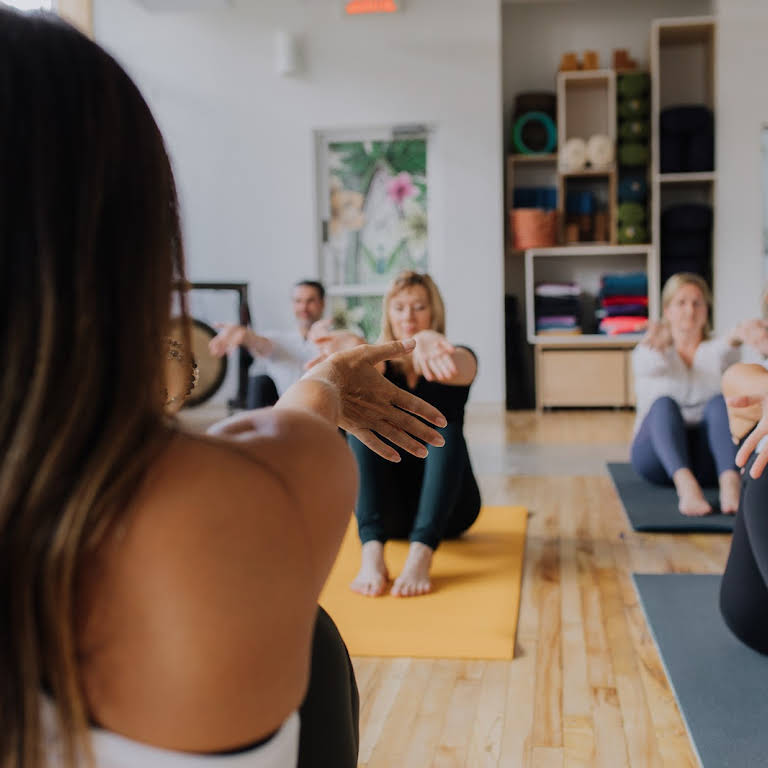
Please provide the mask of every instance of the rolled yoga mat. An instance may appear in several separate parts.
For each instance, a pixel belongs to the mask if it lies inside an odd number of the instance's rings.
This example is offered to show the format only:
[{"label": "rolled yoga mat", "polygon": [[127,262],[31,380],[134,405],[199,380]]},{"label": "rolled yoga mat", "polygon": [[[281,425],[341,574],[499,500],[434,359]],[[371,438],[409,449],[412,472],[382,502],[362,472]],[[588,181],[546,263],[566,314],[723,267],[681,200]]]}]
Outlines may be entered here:
[{"label": "rolled yoga mat", "polygon": [[744,645],[727,629],[718,609],[720,576],[683,574],[632,574],[648,622],[695,750],[703,768],[755,768],[768,765],[768,730],[765,726],[765,698],[768,687],[768,659]]},{"label": "rolled yoga mat", "polygon": [[[392,597],[388,591],[380,597],[368,597],[352,592],[349,586],[359,569],[361,548],[355,518],[351,521],[338,556],[319,601],[332,617],[353,656],[479,659],[513,659],[523,565],[527,512],[523,507],[483,507],[475,523],[461,538],[443,541],[435,554],[432,570],[433,593],[416,597]],[[408,541],[389,541],[385,548],[385,559],[392,578],[398,575],[405,561],[409,545]]]},{"label": "rolled yoga mat", "polygon": [[629,463],[608,463],[607,467],[626,514],[634,530],[644,532],[692,533],[726,533],[732,531],[734,516],[717,513],[718,489],[704,488],[704,494],[717,512],[701,517],[688,517],[679,512],[676,492],[672,486],[659,486],[650,483],[636,473]]}]

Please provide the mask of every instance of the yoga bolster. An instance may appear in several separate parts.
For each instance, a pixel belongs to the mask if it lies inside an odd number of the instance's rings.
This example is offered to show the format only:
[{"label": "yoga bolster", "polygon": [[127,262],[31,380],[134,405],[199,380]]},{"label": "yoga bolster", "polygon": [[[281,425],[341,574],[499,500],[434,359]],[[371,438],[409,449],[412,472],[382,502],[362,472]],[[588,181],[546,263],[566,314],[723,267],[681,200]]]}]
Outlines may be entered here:
[{"label": "yoga bolster", "polygon": [[618,240],[620,244],[640,244],[648,241],[648,233],[646,227],[642,225],[624,225],[618,227]]},{"label": "yoga bolster", "polygon": [[639,166],[646,165],[649,160],[649,151],[646,145],[634,143],[622,144],[619,148],[619,161],[621,165],[630,166]]},{"label": "yoga bolster", "polygon": [[[520,153],[528,155],[533,154],[547,154],[553,152],[556,147],[556,130],[554,122],[550,116],[542,112],[528,112],[517,119],[514,124],[513,131],[513,141],[514,145]],[[524,131],[530,123],[533,130],[527,132],[528,136],[524,136]],[[532,142],[532,146],[526,142]]]},{"label": "yoga bolster", "polygon": [[647,197],[647,183],[644,177],[628,175],[621,178],[619,185],[619,192],[618,194],[620,202],[644,202]]},{"label": "yoga bolster", "polygon": [[602,167],[610,165],[614,161],[615,155],[614,143],[608,135],[596,134],[589,138],[586,145],[586,153],[588,161],[595,167]]},{"label": "yoga bolster", "polygon": [[644,206],[637,202],[624,202],[619,205],[618,210],[618,220],[621,225],[641,225],[645,224],[646,218],[646,210]]},{"label": "yoga bolster", "polygon": [[705,106],[694,105],[669,107],[660,111],[660,131],[662,135],[677,134],[691,135],[689,134],[709,133],[713,132],[713,118],[712,111]]},{"label": "yoga bolster", "polygon": [[649,133],[649,124],[647,120],[636,119],[638,120],[626,120],[621,123],[619,129],[619,135],[621,139],[631,141],[642,141],[647,140]]},{"label": "yoga bolster", "polygon": [[634,98],[643,96],[648,93],[650,86],[650,78],[648,74],[644,73],[633,73],[619,76],[617,80],[617,91],[620,97],[627,98]]},{"label": "yoga bolster", "polygon": [[706,204],[686,203],[668,207],[661,213],[661,225],[662,231],[702,231],[709,232],[712,228],[712,207]]},{"label": "yoga bolster", "polygon": [[586,144],[583,139],[577,138],[572,138],[567,140],[561,152],[561,162],[564,169],[568,171],[576,171],[581,170],[586,166],[587,156],[587,151]]},{"label": "yoga bolster", "polygon": [[619,101],[618,108],[619,117],[622,119],[633,119],[647,117],[649,113],[649,103],[647,98],[631,98]]}]

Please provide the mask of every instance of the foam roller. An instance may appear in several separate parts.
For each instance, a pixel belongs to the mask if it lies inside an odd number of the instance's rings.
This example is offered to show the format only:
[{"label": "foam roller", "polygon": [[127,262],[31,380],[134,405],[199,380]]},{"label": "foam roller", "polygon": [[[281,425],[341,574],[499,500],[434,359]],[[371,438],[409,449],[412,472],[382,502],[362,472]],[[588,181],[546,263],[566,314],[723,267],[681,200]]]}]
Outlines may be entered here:
[{"label": "foam roller", "polygon": [[586,145],[586,156],[591,165],[597,167],[602,167],[610,165],[614,161],[615,155],[614,144],[608,135],[596,134],[590,137]]},{"label": "foam roller", "polygon": [[560,160],[562,167],[568,171],[576,171],[581,170],[586,166],[587,158],[587,150],[586,143],[583,139],[577,138],[568,139],[561,151]]}]

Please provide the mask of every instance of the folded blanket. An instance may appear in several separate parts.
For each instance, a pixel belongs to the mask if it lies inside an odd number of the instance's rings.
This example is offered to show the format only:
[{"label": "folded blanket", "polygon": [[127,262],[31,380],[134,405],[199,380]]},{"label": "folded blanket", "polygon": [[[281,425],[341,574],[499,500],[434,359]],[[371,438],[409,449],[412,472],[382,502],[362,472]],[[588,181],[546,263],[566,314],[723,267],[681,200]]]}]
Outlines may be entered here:
[{"label": "folded blanket", "polygon": [[535,296],[535,311],[537,316],[579,315],[581,308],[581,304],[578,298],[574,297],[561,297]]},{"label": "folded blanket", "polygon": [[626,274],[607,274],[602,277],[601,282],[603,296],[647,296],[648,286],[647,275],[641,272]]},{"label": "folded blanket", "polygon": [[639,316],[647,317],[648,313],[647,306],[642,304],[624,304],[626,305],[608,306],[597,310],[596,315],[600,317]]},{"label": "folded blanket", "polygon": [[625,316],[627,317],[618,317],[606,318],[601,321],[599,325],[599,332],[609,335],[616,335],[634,333],[640,333],[646,330],[648,323],[647,317]]},{"label": "folded blanket", "polygon": [[571,296],[578,297],[581,293],[581,287],[576,283],[571,282],[563,283],[550,282],[538,284],[535,288],[535,295],[547,297],[567,297]]},{"label": "folded blanket", "polygon": [[609,306],[629,304],[635,304],[647,306],[648,304],[648,299],[647,295],[630,296],[619,295],[615,296],[602,296],[601,303],[605,306]]}]

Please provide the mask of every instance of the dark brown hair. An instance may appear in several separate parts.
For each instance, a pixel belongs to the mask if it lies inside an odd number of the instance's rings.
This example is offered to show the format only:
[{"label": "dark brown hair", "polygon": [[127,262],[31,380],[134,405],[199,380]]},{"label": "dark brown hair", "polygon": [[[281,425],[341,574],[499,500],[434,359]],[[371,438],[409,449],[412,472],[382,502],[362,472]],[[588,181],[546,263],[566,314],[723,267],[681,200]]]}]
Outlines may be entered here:
[{"label": "dark brown hair", "polygon": [[163,415],[163,343],[168,329],[173,285],[183,285],[182,247],[174,182],[163,140],[142,96],[120,66],[93,42],[53,16],[0,10],[0,358],[0,641],[0,765],[4,768],[38,768],[41,764],[40,690],[46,686],[55,700],[66,763],[72,765],[86,740],[87,713],[80,686],[76,641],[78,577],[91,552],[120,516],[150,461],[169,434]]}]

